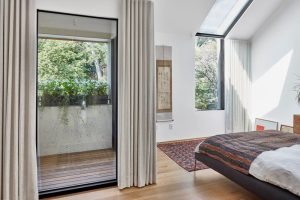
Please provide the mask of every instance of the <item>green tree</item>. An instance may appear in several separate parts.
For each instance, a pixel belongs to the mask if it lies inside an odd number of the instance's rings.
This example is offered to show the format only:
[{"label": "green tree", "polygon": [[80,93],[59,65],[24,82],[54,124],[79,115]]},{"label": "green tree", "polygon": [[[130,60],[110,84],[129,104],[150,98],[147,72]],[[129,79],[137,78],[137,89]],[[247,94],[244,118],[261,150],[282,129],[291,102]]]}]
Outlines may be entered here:
[{"label": "green tree", "polygon": [[38,52],[39,80],[43,81],[46,80],[64,80],[87,79],[89,78],[99,80],[104,79],[104,72],[107,66],[108,44],[106,43],[102,43],[82,42],[61,40],[43,39],[39,39],[38,48]]},{"label": "green tree", "polygon": [[109,89],[106,78],[106,72],[108,56],[108,43],[83,42],[75,41],[58,40],[48,39],[39,39],[38,46],[38,79],[39,83],[38,87],[39,91],[38,96],[41,97],[41,105],[44,102],[51,102],[56,105],[68,105],[68,104],[72,98],[75,102],[77,97],[84,98],[88,96],[107,95],[109,94]]},{"label": "green tree", "polygon": [[217,108],[218,97],[217,72],[218,58],[217,51],[218,43],[216,39],[210,38],[198,37],[195,44],[196,48],[195,53],[195,65],[196,79],[195,100],[195,105],[197,109],[204,109]]},{"label": "green tree", "polygon": [[48,80],[60,80],[79,79],[83,79],[88,78],[84,70],[87,64],[87,57],[84,51],[83,46],[77,44],[77,42],[68,41],[52,40],[40,40],[39,45],[38,61],[39,71],[38,69],[39,76],[39,80],[43,81]]},{"label": "green tree", "polygon": [[[108,53],[108,48],[107,44],[101,43],[92,43],[84,42],[83,45],[88,56],[88,63],[91,68],[89,69],[91,73],[90,72],[91,75],[96,73],[98,81],[99,80],[100,81],[106,78],[105,69],[106,71],[107,65]],[[94,69],[95,71],[92,70]]]}]

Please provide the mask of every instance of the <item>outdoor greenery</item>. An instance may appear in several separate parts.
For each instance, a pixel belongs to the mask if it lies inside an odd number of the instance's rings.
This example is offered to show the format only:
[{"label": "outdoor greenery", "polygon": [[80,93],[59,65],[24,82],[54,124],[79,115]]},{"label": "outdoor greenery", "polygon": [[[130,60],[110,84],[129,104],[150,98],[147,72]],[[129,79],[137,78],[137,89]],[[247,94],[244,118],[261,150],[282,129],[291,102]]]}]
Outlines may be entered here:
[{"label": "outdoor greenery", "polygon": [[86,100],[90,96],[104,96],[108,94],[108,85],[106,81],[88,80],[89,79],[78,80],[74,80],[71,79],[67,80],[57,80],[41,81],[39,84],[39,89],[41,100],[41,105],[59,105],[80,104],[81,100]]},{"label": "outdoor greenery", "polygon": [[47,39],[39,39],[38,48],[38,94],[42,106],[50,104],[65,105],[78,102],[78,98],[82,100],[92,96],[104,96],[109,94],[109,86],[107,82],[106,74],[108,50],[108,44],[106,43],[83,42]]},{"label": "outdoor greenery", "polygon": [[218,83],[217,79],[218,59],[217,51],[218,45],[218,40],[213,38],[197,37],[195,44],[195,67],[196,75],[195,108],[203,110],[212,109],[218,109]]}]

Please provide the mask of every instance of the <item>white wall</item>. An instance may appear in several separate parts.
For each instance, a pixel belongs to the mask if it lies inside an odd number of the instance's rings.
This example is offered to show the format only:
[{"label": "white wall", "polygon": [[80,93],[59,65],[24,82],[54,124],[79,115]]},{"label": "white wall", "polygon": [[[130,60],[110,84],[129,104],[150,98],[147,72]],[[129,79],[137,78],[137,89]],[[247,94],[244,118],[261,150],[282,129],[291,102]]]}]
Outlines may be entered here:
[{"label": "white wall", "polygon": [[221,134],[225,132],[225,117],[224,111],[197,111],[195,108],[195,83],[194,60],[194,36],[210,9],[214,5],[214,0],[155,0],[155,26],[156,30],[155,41],[156,45],[163,45],[172,46],[172,50],[173,64],[172,68],[173,76],[173,116],[174,122],[170,123],[166,122],[157,123],[157,141],[167,141],[210,136],[217,134]]},{"label": "white wall", "polygon": [[163,122],[157,123],[157,141],[166,141],[209,136],[224,133],[225,127],[224,111],[197,111],[195,108],[195,84],[194,61],[194,37],[190,34],[180,34],[156,33],[156,45],[163,45],[172,46],[172,50],[173,64],[172,68],[173,76],[173,116],[174,122],[169,123],[167,122]]},{"label": "white wall", "polygon": [[[169,45],[173,47],[173,109],[174,117],[173,128],[169,130],[169,123],[157,123],[157,141],[175,140],[189,138],[202,137],[224,133],[225,128],[224,111],[197,111],[194,107],[194,90],[195,86],[194,73],[194,38],[192,37],[199,28],[203,19],[204,19],[214,2],[214,0],[155,0],[155,11],[156,45]],[[37,8],[40,9],[87,15],[106,17],[120,18],[121,14],[121,6],[122,0],[37,0]]]},{"label": "white wall", "polygon": [[227,36],[227,38],[233,39],[246,40],[251,40],[251,39],[256,32],[264,23],[278,8],[282,3],[282,2],[286,0],[257,0],[252,2],[250,6],[245,12],[235,25]]},{"label": "white wall", "polygon": [[252,68],[253,90],[253,113],[252,118],[259,117],[274,120],[285,124],[292,125],[292,118],[294,113],[300,113],[300,107],[296,101],[296,93],[294,90],[295,85],[300,83],[300,11],[300,0],[284,0],[280,7],[265,23],[260,30],[257,31],[252,41]]},{"label": "white wall", "polygon": [[214,5],[214,0],[154,0],[155,16],[155,29],[156,27],[155,42],[156,45],[163,45],[172,46],[173,68],[172,67],[173,77],[173,117],[174,121],[172,123],[166,122],[157,123],[157,142],[210,136],[213,135],[225,133],[225,126],[224,111],[197,111],[195,108],[195,88],[194,53],[195,49],[194,44],[194,36],[210,9]]}]

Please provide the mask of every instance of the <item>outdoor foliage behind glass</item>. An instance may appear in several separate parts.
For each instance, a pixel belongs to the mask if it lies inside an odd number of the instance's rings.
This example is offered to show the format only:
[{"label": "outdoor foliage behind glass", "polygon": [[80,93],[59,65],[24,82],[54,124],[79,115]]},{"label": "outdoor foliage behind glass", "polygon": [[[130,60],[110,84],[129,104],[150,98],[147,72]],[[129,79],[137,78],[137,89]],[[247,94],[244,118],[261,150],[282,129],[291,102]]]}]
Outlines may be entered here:
[{"label": "outdoor foliage behind glass", "polygon": [[218,52],[217,54],[218,46],[218,40],[213,38],[196,37],[195,48],[195,66],[196,78],[195,101],[195,108],[202,110],[207,110],[218,109],[218,83],[217,79],[218,59]]},{"label": "outdoor foliage behind glass", "polygon": [[78,96],[84,98],[88,96],[107,95],[109,94],[109,89],[106,75],[108,55],[108,44],[106,43],[84,42],[47,39],[39,39],[38,46],[38,82],[39,86],[38,95],[40,97],[52,97],[63,98],[68,101],[72,97]]}]

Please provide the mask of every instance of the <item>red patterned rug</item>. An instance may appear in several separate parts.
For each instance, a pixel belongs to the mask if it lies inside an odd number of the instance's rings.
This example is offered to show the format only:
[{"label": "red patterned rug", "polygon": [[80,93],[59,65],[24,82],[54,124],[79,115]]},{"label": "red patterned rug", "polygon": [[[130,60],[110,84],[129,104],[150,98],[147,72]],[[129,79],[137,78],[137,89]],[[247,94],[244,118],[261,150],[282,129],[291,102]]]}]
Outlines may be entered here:
[{"label": "red patterned rug", "polygon": [[197,145],[203,141],[205,139],[195,139],[191,140],[178,141],[162,143],[158,144],[158,148],[162,151],[170,158],[180,166],[187,171],[190,172],[197,170],[201,170],[209,168],[208,167],[202,163],[198,161],[196,163],[196,170],[195,167],[195,160],[194,151]]}]

